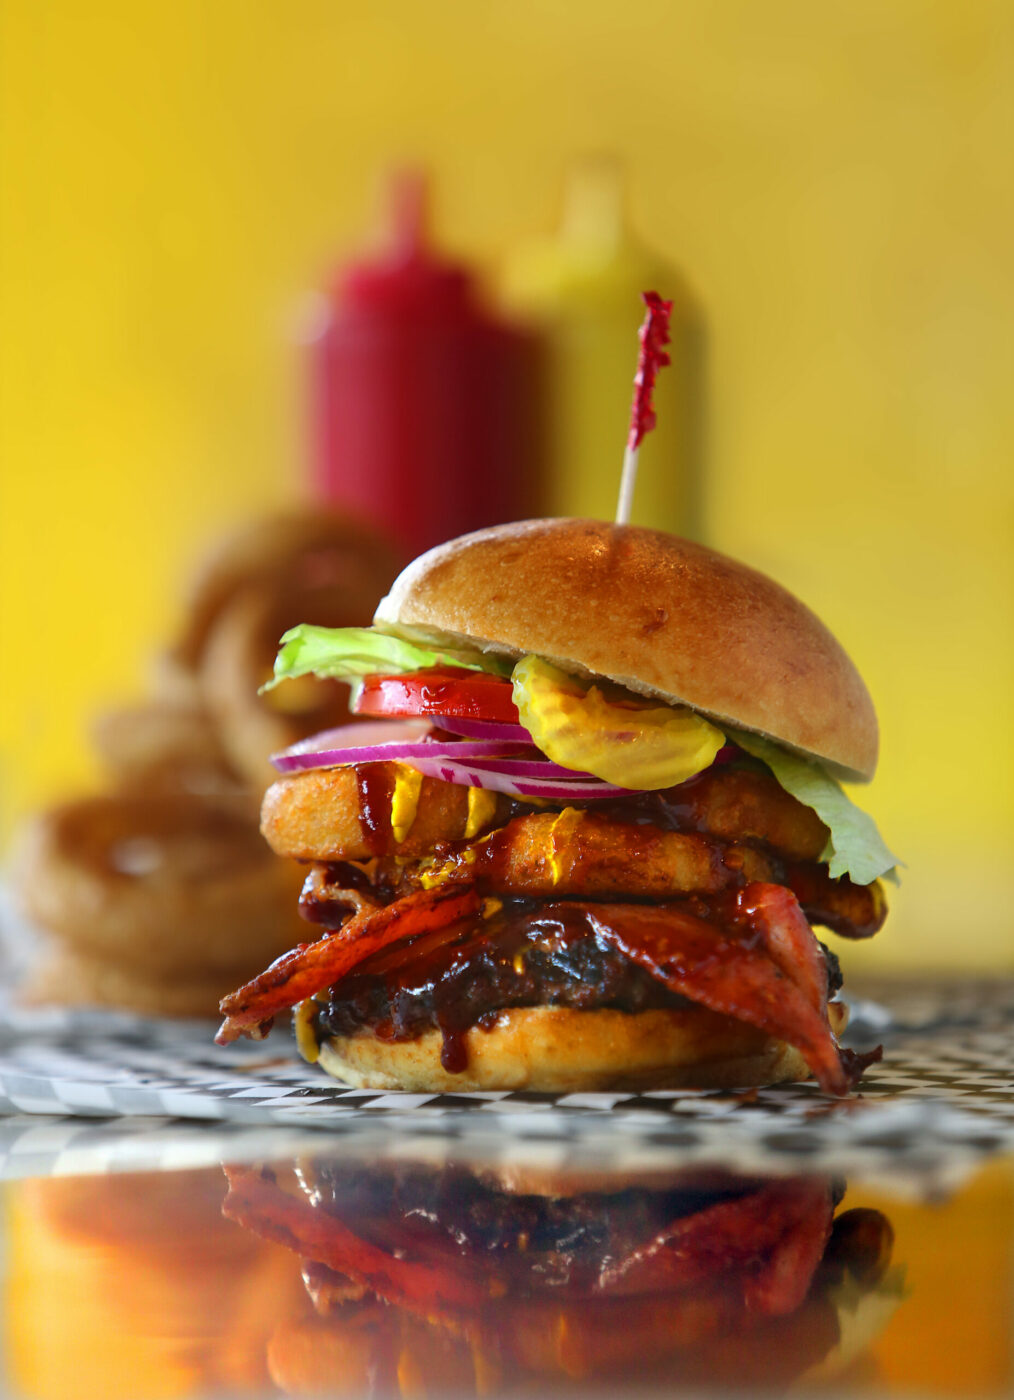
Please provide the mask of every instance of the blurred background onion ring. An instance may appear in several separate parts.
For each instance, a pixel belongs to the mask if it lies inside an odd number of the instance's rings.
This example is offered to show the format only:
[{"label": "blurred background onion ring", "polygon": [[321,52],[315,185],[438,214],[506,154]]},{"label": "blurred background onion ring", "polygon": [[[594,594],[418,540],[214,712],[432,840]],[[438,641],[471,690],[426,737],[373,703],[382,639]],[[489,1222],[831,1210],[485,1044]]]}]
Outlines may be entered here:
[{"label": "blurred background onion ring", "polygon": [[196,703],[155,701],[101,712],[93,724],[91,734],[95,748],[114,786],[120,790],[156,794],[191,793],[211,798],[239,796],[243,783],[227,759],[218,732],[206,708]]},{"label": "blurred background onion ring", "polygon": [[257,689],[271,675],[279,637],[291,626],[307,621],[326,626],[367,625],[401,562],[387,543],[345,516],[320,507],[290,511],[249,523],[216,544],[194,573],[177,639],[158,661],[152,698],[99,714],[91,733],[111,790],[53,807],[25,827],[11,863],[15,892],[29,925],[54,939],[49,961],[40,962],[46,938],[27,960],[33,972],[22,993],[31,1000],[116,1006],[155,1016],[214,1015],[221,995],[249,978],[305,934],[296,909],[302,873],[276,858],[258,834],[260,796],[273,777],[269,754],[311,734],[348,721],[347,688],[335,682],[289,682],[262,698]]},{"label": "blurred background onion ring", "polygon": [[[241,966],[256,970],[299,932],[291,902],[297,897],[301,871],[287,871],[262,842],[246,803],[213,802],[190,793],[154,798],[122,793],[87,798],[50,810],[24,831],[17,864],[19,895],[30,921],[57,936],[66,950],[80,957],[101,960],[124,977],[178,979],[182,985],[228,981]],[[214,1014],[216,999],[205,1005],[206,1014]]]}]

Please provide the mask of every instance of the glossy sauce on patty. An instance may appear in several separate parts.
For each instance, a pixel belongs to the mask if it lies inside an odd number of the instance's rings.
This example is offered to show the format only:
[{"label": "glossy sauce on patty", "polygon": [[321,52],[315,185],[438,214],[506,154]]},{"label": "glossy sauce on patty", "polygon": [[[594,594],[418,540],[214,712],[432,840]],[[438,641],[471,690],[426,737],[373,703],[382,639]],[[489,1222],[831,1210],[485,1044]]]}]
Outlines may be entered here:
[{"label": "glossy sauce on patty", "polygon": [[[414,939],[371,957],[330,991],[313,1021],[318,1038],[353,1035],[367,1029],[382,1040],[410,1040],[435,1027],[443,1033],[442,1065],[450,1073],[462,1072],[468,1063],[464,1037],[474,1025],[490,1030],[501,1010],[548,1005],[584,1010],[609,1008],[634,1013],[656,1009],[682,1009],[694,1004],[669,990],[597,935],[582,908],[556,904],[549,908],[537,901],[509,900],[485,918]],[[830,993],[841,985],[836,958],[826,950]]]}]

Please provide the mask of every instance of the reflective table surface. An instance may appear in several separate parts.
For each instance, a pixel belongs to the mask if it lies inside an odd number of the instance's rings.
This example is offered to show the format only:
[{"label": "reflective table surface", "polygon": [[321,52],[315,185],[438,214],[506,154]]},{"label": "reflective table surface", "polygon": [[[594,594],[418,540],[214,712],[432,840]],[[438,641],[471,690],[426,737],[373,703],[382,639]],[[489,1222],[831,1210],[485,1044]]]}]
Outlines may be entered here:
[{"label": "reflective table surface", "polygon": [[45,1144],[65,1128],[29,1123],[3,1185],[5,1395],[113,1400],[244,1395],[427,1396],[754,1394],[997,1396],[1014,1392],[1014,1158],[1001,1153],[943,1176],[838,1174],[788,1159],[777,1173],[738,1173],[734,1161],[683,1161],[677,1148],[615,1171],[577,1150],[561,1162],[526,1144],[492,1158],[437,1135],[397,1138],[380,1154],[314,1131],[297,1136],[269,1128],[237,1139],[208,1126],[167,1142],[159,1170],[123,1170],[130,1154],[115,1154],[103,1170],[69,1150],[46,1155]]}]

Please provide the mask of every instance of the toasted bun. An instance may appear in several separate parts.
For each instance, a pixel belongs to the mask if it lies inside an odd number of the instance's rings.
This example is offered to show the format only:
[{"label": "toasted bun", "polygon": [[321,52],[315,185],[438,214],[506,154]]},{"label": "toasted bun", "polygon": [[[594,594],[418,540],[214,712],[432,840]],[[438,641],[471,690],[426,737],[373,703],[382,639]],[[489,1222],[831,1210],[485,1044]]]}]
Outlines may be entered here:
[{"label": "toasted bun", "polygon": [[869,695],[852,662],[823,623],[790,593],[760,573],[699,545],[654,530],[581,519],[546,519],[495,527],[459,538],[424,554],[402,573],[376,611],[376,625],[450,646],[467,644],[510,655],[537,654],[576,674],[604,676],[640,693],[687,705],[719,722],[758,733],[832,765],[846,777],[870,779],[877,765],[878,725]]},{"label": "toasted bun", "polygon": [[[464,1073],[450,1073],[441,1066],[442,1035],[435,1029],[416,1039],[398,1042],[382,1041],[367,1031],[350,1038],[331,1037],[319,1047],[319,1063],[328,1073],[355,1087],[430,1092],[517,1090],[558,1093],[610,1090],[631,1091],[665,1088],[744,1088],[809,1078],[809,1071],[798,1051],[752,1027],[701,1007],[628,1013],[610,1009],[579,1011],[564,1007],[541,1007],[503,1011],[490,1031],[473,1027],[465,1037],[469,1061]],[[829,1005],[832,1030],[841,1031],[848,1015],[843,1003]]]}]

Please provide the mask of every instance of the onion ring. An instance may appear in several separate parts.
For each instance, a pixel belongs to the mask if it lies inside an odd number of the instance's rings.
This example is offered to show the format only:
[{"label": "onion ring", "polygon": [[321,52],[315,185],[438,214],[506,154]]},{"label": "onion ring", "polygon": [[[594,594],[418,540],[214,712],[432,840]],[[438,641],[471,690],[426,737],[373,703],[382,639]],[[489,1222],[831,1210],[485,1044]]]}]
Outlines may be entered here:
[{"label": "onion ring", "polygon": [[72,950],[87,957],[108,959],[132,975],[206,981],[244,966],[254,970],[291,945],[302,926],[295,909],[302,872],[277,861],[260,839],[247,804],[222,804],[182,793],[157,799],[123,793],[85,799],[58,807],[36,820],[25,832],[15,866],[17,889],[29,920],[57,935]]},{"label": "onion ring", "polygon": [[120,789],[155,794],[188,792],[211,797],[239,795],[241,784],[229,765],[208,711],[196,704],[157,702],[106,711],[99,715],[92,726],[92,739],[115,785]]},{"label": "onion ring", "polygon": [[292,625],[308,621],[328,626],[365,625],[398,569],[399,561],[381,538],[350,518],[315,507],[266,518],[243,527],[220,544],[198,571],[190,597],[189,616],[177,643],[160,661],[156,681],[160,698],[207,707],[230,765],[260,791],[272,780],[267,755],[319,730],[348,720],[348,689],[336,682],[292,682],[265,697],[257,697],[258,687],[270,677],[279,636]]},{"label": "onion ring", "polygon": [[263,790],[275,777],[268,756],[312,734],[349,722],[349,688],[339,681],[308,678],[290,681],[265,695],[258,695],[259,686],[269,679],[279,636],[298,619],[336,627],[365,622],[376,600],[373,587],[369,588],[370,604],[364,596],[353,599],[329,589],[297,590],[291,586],[279,595],[254,588],[241,593],[222,610],[209,637],[200,673],[202,693],[217,726],[229,760],[255,788]]},{"label": "onion ring", "polygon": [[316,505],[311,509],[296,509],[248,522],[214,545],[197,569],[189,593],[187,622],[169,656],[170,666],[195,676],[200,670],[208,641],[218,617],[231,600],[251,587],[269,595],[287,592],[295,580],[296,588],[332,586],[354,602],[359,599],[365,619],[401,566],[386,540],[357,520]]},{"label": "onion ring", "polygon": [[30,1005],[54,1004],[107,1007],[155,1017],[206,1019],[217,1015],[217,1004],[225,986],[231,985],[231,975],[223,971],[215,976],[196,977],[139,971],[110,959],[96,958],[65,948],[54,952],[30,977],[21,992],[22,1001]]}]

